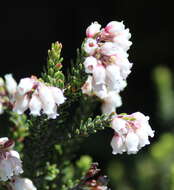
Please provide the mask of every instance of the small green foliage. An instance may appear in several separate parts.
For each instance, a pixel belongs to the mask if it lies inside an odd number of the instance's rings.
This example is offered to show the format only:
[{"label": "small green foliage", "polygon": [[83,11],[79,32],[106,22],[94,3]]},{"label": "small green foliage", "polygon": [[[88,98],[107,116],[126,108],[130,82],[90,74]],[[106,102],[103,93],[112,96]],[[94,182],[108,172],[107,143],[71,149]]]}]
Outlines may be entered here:
[{"label": "small green foliage", "polygon": [[46,173],[45,171],[46,174],[44,178],[44,179],[48,181],[52,181],[56,178],[59,173],[59,169],[57,168],[56,164],[50,164],[48,161],[46,164]]},{"label": "small green foliage", "polygon": [[124,120],[131,121],[135,121],[137,119],[133,117],[123,117]]},{"label": "small green foliage", "polygon": [[59,87],[59,88],[63,89],[64,87],[64,83],[65,79],[64,75],[61,70],[62,66],[63,57],[62,59],[61,55],[61,51],[62,47],[61,43],[57,42],[54,43],[53,42],[50,50],[48,50],[48,57],[47,64],[47,68],[46,68],[44,73],[42,73],[42,77],[45,82],[53,86]]},{"label": "small green foliage", "polygon": [[90,136],[88,135],[93,134],[97,132],[98,131],[102,130],[106,127],[110,127],[111,125],[112,118],[112,114],[110,115],[104,114],[100,116],[96,116],[93,120],[92,118],[88,118],[87,121],[81,121],[80,127],[79,128],[75,130],[75,134],[81,136]]},{"label": "small green foliage", "polygon": [[76,171],[76,176],[78,176],[78,178],[82,178],[84,177],[86,173],[89,169],[90,168],[92,163],[92,159],[91,157],[87,155],[82,155],[84,156],[81,156],[79,160],[76,161],[76,163],[78,174]]},{"label": "small green foliage", "polygon": [[87,77],[86,73],[84,72],[83,59],[84,59],[82,55],[81,56],[81,52],[77,49],[77,57],[75,62],[71,61],[71,66],[69,70],[68,69],[67,78],[68,76],[67,80],[68,82],[66,86],[66,96],[70,97],[74,99],[75,99],[82,95],[81,88],[85,81]]}]

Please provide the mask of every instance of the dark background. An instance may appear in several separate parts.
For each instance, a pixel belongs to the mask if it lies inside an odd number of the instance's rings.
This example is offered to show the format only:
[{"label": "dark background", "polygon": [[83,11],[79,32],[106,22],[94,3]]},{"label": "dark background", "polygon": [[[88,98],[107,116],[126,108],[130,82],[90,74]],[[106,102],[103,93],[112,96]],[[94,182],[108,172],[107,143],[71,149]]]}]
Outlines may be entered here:
[{"label": "dark background", "polygon": [[[173,32],[174,25],[173,18],[173,14],[167,1],[150,2],[146,1],[134,1],[118,0],[111,3],[104,8],[62,8],[0,8],[0,75],[2,76],[7,73],[13,73],[14,77],[18,80],[23,77],[34,75],[39,76],[43,67],[46,63],[47,55],[47,51],[52,42],[58,41],[63,44],[64,67],[67,68],[70,63],[70,59],[74,59],[76,54],[76,48],[80,47],[85,35],[85,31],[88,25],[93,21],[97,21],[104,27],[110,21],[114,20],[121,21],[123,20],[126,27],[130,29],[132,36],[131,40],[133,43],[129,52],[129,60],[134,63],[132,72],[128,79],[128,86],[122,94],[123,100],[123,105],[118,112],[124,112],[131,113],[136,111],[140,111],[151,116],[151,122],[153,128],[157,126],[156,137],[153,141],[159,137],[160,133],[167,130],[159,127],[156,115],[157,109],[157,94],[153,80],[152,73],[154,68],[159,65],[165,65],[173,71]],[[127,164],[127,167],[131,167],[133,160],[136,156],[132,156],[127,162],[127,156],[119,157],[111,156],[110,140],[112,136],[111,131],[105,131],[91,137],[86,141],[79,152],[79,154],[83,153],[92,155],[97,162],[98,160],[104,170],[108,162],[113,159],[123,159]],[[141,158],[141,152],[138,156]]]}]

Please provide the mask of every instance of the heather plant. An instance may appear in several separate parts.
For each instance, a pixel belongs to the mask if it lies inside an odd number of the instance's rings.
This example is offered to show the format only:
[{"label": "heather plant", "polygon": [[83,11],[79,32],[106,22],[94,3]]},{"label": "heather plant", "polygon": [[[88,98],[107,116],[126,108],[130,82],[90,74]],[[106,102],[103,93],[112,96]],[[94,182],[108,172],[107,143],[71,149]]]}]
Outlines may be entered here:
[{"label": "heather plant", "polygon": [[[94,162],[90,156],[82,155],[79,159],[75,155],[82,141],[89,136],[97,132],[106,128],[110,128],[113,133],[113,137],[111,141],[112,154],[116,155],[125,153],[130,154],[135,154],[142,148],[150,143],[149,138],[154,136],[154,132],[149,123],[149,117],[137,111],[134,113],[117,113],[116,109],[122,105],[120,92],[124,90],[127,85],[127,78],[131,72],[133,65],[128,58],[128,51],[132,43],[130,40],[131,35],[129,31],[122,22],[112,21],[104,28],[97,22],[92,23],[86,30],[86,36],[80,48],[77,52],[76,60],[72,62],[67,71],[61,71],[65,63],[61,56],[62,44],[58,42],[52,43],[50,50],[48,50],[48,55],[47,64],[44,68],[40,76],[27,76],[23,78],[17,83],[11,74],[6,74],[4,78],[0,78],[0,113],[6,120],[6,126],[1,129],[0,148],[0,188],[12,190],[52,190],[56,189],[63,190],[105,190],[109,189],[108,179],[99,168],[98,163]],[[95,108],[101,103],[101,115],[95,115]]]}]

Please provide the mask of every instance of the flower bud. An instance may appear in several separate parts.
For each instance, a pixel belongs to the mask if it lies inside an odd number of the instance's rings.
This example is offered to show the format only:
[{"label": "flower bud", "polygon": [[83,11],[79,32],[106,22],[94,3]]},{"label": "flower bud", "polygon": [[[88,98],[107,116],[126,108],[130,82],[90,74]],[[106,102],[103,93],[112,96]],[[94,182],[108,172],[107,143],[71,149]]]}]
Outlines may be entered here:
[{"label": "flower bud", "polygon": [[17,85],[17,84],[12,75],[13,74],[7,74],[3,77],[5,77],[6,88],[8,92],[10,95],[14,95],[16,91]]},{"label": "flower bud", "polygon": [[100,32],[101,25],[97,22],[95,22],[91,23],[91,24],[86,30],[86,35],[88,38],[92,38],[99,32]]}]

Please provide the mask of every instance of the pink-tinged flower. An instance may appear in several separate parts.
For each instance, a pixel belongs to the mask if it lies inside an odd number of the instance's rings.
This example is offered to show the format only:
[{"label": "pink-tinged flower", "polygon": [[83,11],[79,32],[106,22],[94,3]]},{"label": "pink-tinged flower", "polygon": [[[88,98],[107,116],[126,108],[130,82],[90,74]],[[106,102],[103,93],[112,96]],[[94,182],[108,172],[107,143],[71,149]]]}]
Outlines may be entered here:
[{"label": "pink-tinged flower", "polygon": [[119,94],[114,91],[110,91],[112,92],[109,92],[107,96],[105,96],[107,97],[103,99],[102,108],[101,106],[102,112],[102,113],[107,114],[109,114],[116,111],[116,108],[121,106],[122,104],[121,98]]},{"label": "pink-tinged flower", "polygon": [[10,95],[14,95],[16,93],[17,83],[13,77],[12,74],[7,74],[3,77],[5,77],[5,82],[7,91]]},{"label": "pink-tinged flower", "polygon": [[112,139],[111,141],[111,145],[112,149],[113,149],[112,154],[116,155],[117,154],[121,154],[126,151],[126,149],[124,141],[125,141],[124,138],[125,137],[120,136],[117,134],[115,134]]},{"label": "pink-tinged flower", "polygon": [[89,38],[93,38],[96,34],[100,32],[101,25],[97,22],[95,22],[91,23],[91,24],[86,30],[86,36]]},{"label": "pink-tinged flower", "polygon": [[127,122],[127,121],[123,119],[116,116],[112,121],[111,125],[113,130],[114,128],[114,131],[118,134],[122,135],[126,135],[128,133]]},{"label": "pink-tinged flower", "polygon": [[94,55],[94,54],[96,51],[98,47],[97,41],[95,39],[91,38],[87,38],[84,44],[84,47],[83,48],[86,53],[90,55]]},{"label": "pink-tinged flower", "polygon": [[17,112],[19,114],[23,114],[29,107],[30,111],[30,114],[36,116],[40,116],[42,112],[43,113],[47,115],[49,119],[50,118],[54,119],[58,116],[57,111],[57,106],[64,103],[66,99],[63,94],[62,90],[56,87],[52,86],[48,86],[44,83],[39,81],[36,77],[30,77],[32,78],[27,78],[21,79],[19,84],[17,88],[17,91],[14,97],[14,102],[13,111]]},{"label": "pink-tinged flower", "polygon": [[[126,147],[126,152],[129,154],[134,154],[138,152],[138,150],[139,150],[146,145],[150,144],[149,137],[153,137],[154,136],[154,132],[151,128],[148,121],[149,119],[150,118],[145,116],[141,113],[139,112],[137,112],[130,115],[118,115],[114,117],[112,122],[111,125],[115,132],[115,134],[121,137],[122,137],[123,142],[124,146],[124,151]],[[115,141],[114,141],[115,143],[117,142]]]},{"label": "pink-tinged flower", "polygon": [[106,68],[106,83],[108,88],[112,91],[116,91],[118,93],[123,90],[126,86],[127,85],[126,81],[122,78],[120,71],[120,69],[117,65],[113,64],[109,65]]},{"label": "pink-tinged flower", "polygon": [[130,32],[129,34],[129,29],[125,29],[127,30],[124,30],[117,35],[111,40],[119,46],[119,47],[123,48],[124,51],[128,51],[130,47],[132,44],[131,40],[130,42],[129,40],[131,36]]},{"label": "pink-tinged flower", "polygon": [[29,95],[22,95],[22,96],[18,94],[16,94],[15,97],[15,103],[14,104],[13,111],[18,113],[19,114],[23,114],[28,108],[29,104],[29,100],[30,100],[28,96]]},{"label": "pink-tinged flower", "polygon": [[125,29],[125,27],[123,23],[124,22],[112,21],[110,22],[109,22],[105,28],[105,31],[110,34],[116,35],[121,32]]},{"label": "pink-tinged flower", "polygon": [[21,79],[18,85],[17,90],[18,94],[22,96],[23,95],[31,91],[34,86],[34,82],[36,82],[31,78],[23,78],[25,79]]},{"label": "pink-tinged flower", "polygon": [[16,177],[13,177],[12,181],[11,179],[10,185],[12,189],[13,190],[37,190],[37,188],[36,188],[31,180],[27,178],[23,178],[15,176]]},{"label": "pink-tinged flower", "polygon": [[88,56],[90,57],[87,57],[83,63],[85,68],[85,72],[88,73],[92,73],[95,68],[96,67],[98,63],[96,58],[92,56]]},{"label": "pink-tinged flower", "polygon": [[64,103],[66,99],[63,94],[63,91],[60,89],[56,87],[51,86],[50,89],[55,102],[58,106],[59,106],[59,105]]},{"label": "pink-tinged flower", "polygon": [[92,77],[93,76],[89,75],[85,83],[82,87],[81,90],[82,88],[82,93],[87,95],[90,96],[92,95]]},{"label": "pink-tinged flower", "polygon": [[34,116],[40,116],[40,112],[42,108],[42,103],[39,97],[39,95],[37,91],[35,91],[32,95],[31,99],[29,103],[30,114]]},{"label": "pink-tinged flower", "polygon": [[126,57],[122,56],[120,56],[120,54],[114,57],[113,58],[115,65],[117,65],[120,69],[120,74],[124,80],[126,79],[131,72],[131,69],[133,64],[129,62],[129,61]]},{"label": "pink-tinged flower", "polygon": [[103,65],[99,65],[99,63],[93,70],[93,77],[96,85],[103,84],[105,84],[106,74],[106,73],[105,69]]},{"label": "pink-tinged flower", "polygon": [[101,47],[101,49],[100,50],[103,55],[110,56],[115,56],[116,55],[118,50],[119,50],[119,47],[115,44],[111,42],[105,42]]},{"label": "pink-tinged flower", "polygon": [[22,160],[21,162],[20,157],[17,151],[11,150],[14,145],[14,142],[10,140],[9,141],[7,137],[3,137],[5,138],[0,138],[0,181],[7,181],[7,180],[12,178],[14,175],[18,175],[22,173],[23,173],[22,166]]},{"label": "pink-tinged flower", "polygon": [[140,129],[144,130],[147,134],[148,136],[153,137],[154,137],[154,130],[152,130],[150,125],[149,124],[149,117],[144,115],[145,114],[143,114],[139,112],[136,112],[131,115],[131,116],[135,118],[136,119],[134,123],[135,123],[135,125],[137,128],[137,130]]},{"label": "pink-tinged flower", "polygon": [[106,42],[101,46],[100,50],[101,54],[105,55],[106,56],[117,56],[124,57],[128,57],[128,54],[121,48],[115,43],[111,42]]}]

